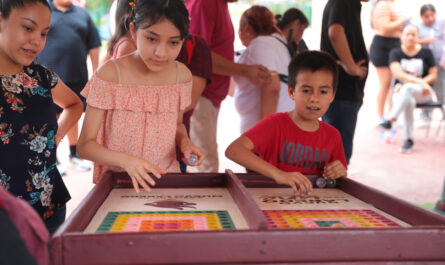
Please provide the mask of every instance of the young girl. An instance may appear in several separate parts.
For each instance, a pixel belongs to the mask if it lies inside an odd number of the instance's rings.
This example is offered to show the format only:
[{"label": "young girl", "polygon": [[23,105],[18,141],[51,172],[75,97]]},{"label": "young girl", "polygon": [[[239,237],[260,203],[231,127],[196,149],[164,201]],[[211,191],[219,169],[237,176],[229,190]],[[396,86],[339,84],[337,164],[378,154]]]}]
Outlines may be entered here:
[{"label": "young girl", "polygon": [[129,25],[130,23],[129,16],[132,10],[130,3],[134,3],[129,0],[118,0],[116,9],[115,18],[116,25],[115,26],[115,31],[108,42],[108,46],[107,53],[101,61],[101,65],[111,59],[115,59],[117,58],[135,51],[136,49],[136,44],[132,38],[129,31]]},{"label": "young girl", "polygon": [[[188,12],[181,0],[143,0],[135,3],[130,18],[130,32],[137,45],[137,50],[130,54],[108,62],[102,66],[92,78],[82,93],[87,99],[88,105],[79,142],[79,151],[82,156],[95,162],[93,177],[96,184],[106,170],[125,170],[131,178],[135,190],[139,193],[139,185],[148,191],[155,183],[148,173],[150,172],[159,179],[165,172],[179,172],[179,165],[176,159],[175,147],[177,144],[184,155],[186,165],[199,165],[204,157],[202,151],[193,145],[187,135],[182,121],[183,111],[190,103],[192,82],[190,71],[182,64],[175,61],[188,31]],[[194,164],[189,163],[192,153],[199,158]]]},{"label": "young girl", "polygon": [[[82,104],[79,98],[59,80],[56,74],[33,61],[45,45],[46,36],[49,30],[51,16],[47,0],[0,0],[0,91],[0,186],[31,204],[37,211],[43,219],[50,233],[54,232],[59,225],[64,221],[66,211],[65,204],[71,198],[56,167],[56,146],[67,132],[78,120],[82,112]],[[53,101],[64,109],[62,115],[57,124]]]}]

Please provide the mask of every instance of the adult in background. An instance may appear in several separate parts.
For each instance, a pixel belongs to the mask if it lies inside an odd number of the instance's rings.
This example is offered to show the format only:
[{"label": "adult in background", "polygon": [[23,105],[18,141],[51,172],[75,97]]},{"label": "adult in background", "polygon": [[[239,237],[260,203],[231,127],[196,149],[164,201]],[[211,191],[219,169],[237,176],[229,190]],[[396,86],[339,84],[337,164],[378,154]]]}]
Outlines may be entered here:
[{"label": "adult in background", "polygon": [[379,125],[386,129],[391,129],[392,125],[401,113],[403,113],[404,125],[404,142],[399,151],[402,153],[410,153],[414,146],[413,135],[413,114],[416,103],[425,103],[431,100],[434,92],[430,85],[435,82],[437,75],[437,68],[435,64],[433,55],[430,49],[421,47],[418,43],[418,28],[413,25],[409,25],[404,28],[401,38],[401,46],[390,51],[390,68],[392,73],[396,80],[393,96],[393,106],[386,120]]},{"label": "adult in background", "polygon": [[354,134],[357,120],[357,116],[363,101],[364,93],[364,88],[368,72],[368,57],[362,31],[361,20],[361,2],[368,2],[368,0],[328,0],[323,13],[321,43],[320,48],[333,56],[337,59],[340,66],[338,88],[334,100],[322,120],[332,125],[340,131],[343,142],[346,159],[348,165],[352,155]]},{"label": "adult in background", "polygon": [[284,12],[286,13],[276,15],[277,25],[286,39],[290,48],[291,48],[293,52],[293,56],[303,51],[307,51],[308,47],[302,37],[305,30],[309,25],[309,21],[308,20],[302,11],[296,8],[290,8]]},{"label": "adult in background", "polygon": [[[445,26],[444,20],[436,20],[436,11],[435,7],[431,4],[426,4],[421,7],[420,13],[422,21],[418,26],[419,34],[419,42],[424,48],[428,48],[432,50],[435,61],[437,68],[437,76],[436,80],[432,85],[437,97],[437,100],[443,103],[444,101],[445,69],[444,71],[443,65],[440,64],[441,60],[445,59],[444,50],[444,34]],[[430,118],[429,113],[432,111],[426,110],[422,110],[422,116],[423,120],[429,120]]]},{"label": "adult in background", "polygon": [[385,109],[385,102],[388,102],[389,106],[388,109],[390,109],[391,99],[390,86],[391,88],[392,75],[389,66],[389,53],[391,49],[400,46],[400,38],[403,27],[406,22],[410,20],[410,17],[400,15],[397,11],[393,0],[378,0],[375,5],[372,11],[372,27],[375,31],[375,35],[372,41],[370,49],[370,59],[376,69],[380,85],[379,91],[377,97],[377,114],[381,121],[383,120]]},{"label": "adult in background", "polygon": [[[269,70],[274,72],[271,78],[272,81],[265,86],[259,87],[246,78],[235,76],[234,79],[237,85],[235,91],[235,105],[236,109],[240,115],[240,130],[242,134],[249,129],[268,114],[279,112],[287,112],[294,108],[294,102],[289,98],[288,91],[287,81],[280,80],[279,75],[287,78],[288,74],[288,65],[295,51],[290,51],[286,35],[282,34],[280,30],[275,23],[274,15],[270,10],[263,6],[254,5],[243,13],[240,20],[239,31],[239,37],[243,45],[247,47],[238,58],[237,62],[243,64],[260,64],[266,66]],[[303,31],[300,30],[300,23],[293,21],[296,23],[289,23],[287,34],[292,26],[295,30],[296,34],[292,34],[291,39],[296,39],[298,43],[301,39],[305,26],[301,26]]]},{"label": "adult in background", "polygon": [[[89,54],[92,65],[92,71],[95,72],[98,66],[99,58],[99,49],[101,42],[96,28],[91,18],[86,9],[72,4],[72,0],[53,0],[49,2],[51,9],[51,23],[45,47],[37,58],[37,62],[47,67],[57,73],[67,86],[79,96],[83,102],[85,111],[86,104],[85,99],[80,93],[84,87],[88,80],[87,57]],[[80,170],[91,170],[91,164],[80,158],[77,154],[76,148],[78,139],[78,123],[67,134],[70,151],[69,158],[72,166]],[[62,110],[59,106],[55,105],[57,114],[60,115]],[[62,175],[65,170],[60,167]]]},{"label": "adult in background", "polygon": [[195,145],[205,152],[206,158],[200,166],[193,167],[193,172],[218,172],[219,166],[216,135],[217,133],[217,120],[221,103],[228,94],[230,80],[230,76],[241,76],[245,77],[260,87],[270,82],[270,73],[266,67],[259,65],[247,65],[234,63],[234,30],[229,12],[228,5],[229,2],[235,2],[238,0],[189,0],[185,2],[190,14],[190,33],[197,35],[205,39],[211,50],[212,64],[213,73],[211,77],[212,83],[207,85],[198,101],[191,120],[190,133],[190,138]]}]

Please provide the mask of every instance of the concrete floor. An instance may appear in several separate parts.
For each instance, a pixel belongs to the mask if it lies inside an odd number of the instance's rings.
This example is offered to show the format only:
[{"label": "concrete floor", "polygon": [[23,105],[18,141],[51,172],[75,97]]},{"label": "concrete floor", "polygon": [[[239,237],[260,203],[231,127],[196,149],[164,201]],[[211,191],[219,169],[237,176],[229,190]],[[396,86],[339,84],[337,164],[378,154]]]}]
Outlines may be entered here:
[{"label": "concrete floor", "polygon": [[[380,138],[380,130],[375,126],[378,122],[376,113],[375,102],[378,86],[375,70],[371,65],[369,76],[365,90],[365,100],[360,112],[356,131],[354,151],[348,171],[349,177],[353,179],[413,203],[434,203],[440,195],[445,177],[445,124],[442,124],[441,130],[436,134],[441,116],[438,110],[433,112],[433,120],[429,136],[426,136],[426,129],[415,127],[415,150],[409,154],[399,154],[398,149],[402,143],[401,131],[395,135],[394,143],[389,144]],[[220,172],[227,168],[231,169],[235,172],[243,172],[243,168],[222,156],[229,143],[239,136],[238,122],[239,118],[233,106],[233,97],[228,97],[223,103],[220,114],[218,128],[219,149],[220,157]],[[84,172],[69,168],[66,176],[63,178],[73,198],[67,205],[69,215],[92,188],[92,171]],[[65,138],[58,150],[60,159],[63,163],[68,164],[68,144]]]}]

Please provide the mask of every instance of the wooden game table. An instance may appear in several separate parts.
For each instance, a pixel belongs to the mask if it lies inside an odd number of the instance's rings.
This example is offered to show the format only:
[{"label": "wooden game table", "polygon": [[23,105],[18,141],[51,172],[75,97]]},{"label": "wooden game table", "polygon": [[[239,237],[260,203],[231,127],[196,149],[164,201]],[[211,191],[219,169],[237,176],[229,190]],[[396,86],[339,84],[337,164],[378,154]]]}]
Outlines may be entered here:
[{"label": "wooden game table", "polygon": [[[263,264],[279,263],[294,264],[300,263],[343,264],[347,263],[400,264],[408,262],[426,262],[430,264],[445,264],[445,218],[349,179],[338,180],[336,189],[314,189],[314,196],[302,197],[293,195],[291,189],[262,176],[254,174],[234,174],[229,170],[225,173],[205,174],[168,174],[158,181],[152,193],[137,193],[132,190],[131,182],[125,173],[107,173],[54,235],[52,239],[52,261],[54,265],[89,264]],[[354,228],[344,224],[353,219],[358,213],[362,214]],[[201,227],[198,232],[191,222]],[[315,181],[315,176],[309,176],[310,180]],[[300,217],[290,216],[297,213]],[[160,218],[165,219],[161,225]]]}]

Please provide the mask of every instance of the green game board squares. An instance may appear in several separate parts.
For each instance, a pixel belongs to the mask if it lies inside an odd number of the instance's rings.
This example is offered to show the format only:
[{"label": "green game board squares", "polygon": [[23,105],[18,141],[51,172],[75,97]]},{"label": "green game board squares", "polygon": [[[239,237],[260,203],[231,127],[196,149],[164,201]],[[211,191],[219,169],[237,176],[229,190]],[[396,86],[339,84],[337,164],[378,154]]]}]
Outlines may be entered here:
[{"label": "green game board squares", "polygon": [[316,224],[320,227],[330,227],[334,225],[335,224],[341,224],[341,222],[339,221],[315,221]]}]

